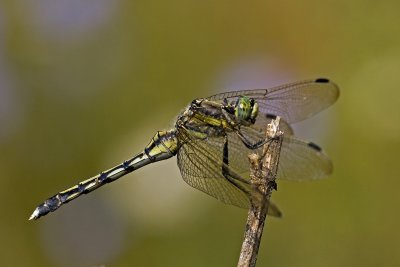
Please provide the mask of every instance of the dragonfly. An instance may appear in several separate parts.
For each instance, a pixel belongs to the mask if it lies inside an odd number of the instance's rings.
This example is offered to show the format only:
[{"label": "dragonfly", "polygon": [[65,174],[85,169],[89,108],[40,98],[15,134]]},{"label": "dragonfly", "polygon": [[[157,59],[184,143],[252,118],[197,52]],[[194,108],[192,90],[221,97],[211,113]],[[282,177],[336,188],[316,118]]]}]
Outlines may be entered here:
[{"label": "dragonfly", "polygon": [[[269,142],[265,135],[266,126],[277,116],[281,117],[280,129],[283,133],[283,137],[276,179],[289,180],[313,180],[327,177],[332,171],[332,164],[330,159],[317,144],[296,138],[290,125],[308,118],[332,105],[339,96],[339,87],[325,77],[286,84],[271,88],[224,92],[207,97],[193,100],[177,118],[173,128],[165,131],[159,131],[154,135],[149,143],[140,153],[116,166],[82,182],[47,199],[34,210],[29,220],[37,219],[56,210],[73,199],[93,191],[106,184],[115,181],[121,177],[144,166],[176,156],[179,169],[184,181],[191,186],[225,203],[244,208],[248,208],[252,199],[257,193],[249,178],[250,166],[248,155],[262,151],[262,147]],[[271,203],[267,214],[279,217],[281,213],[275,204]]]}]

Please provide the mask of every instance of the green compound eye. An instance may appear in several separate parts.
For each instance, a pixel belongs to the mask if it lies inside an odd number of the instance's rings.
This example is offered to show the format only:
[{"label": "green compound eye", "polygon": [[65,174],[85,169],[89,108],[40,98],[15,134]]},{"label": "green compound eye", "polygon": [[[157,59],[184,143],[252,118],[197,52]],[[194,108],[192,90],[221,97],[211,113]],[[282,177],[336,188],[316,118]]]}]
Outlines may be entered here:
[{"label": "green compound eye", "polygon": [[250,121],[254,124],[259,111],[259,107],[257,102],[254,101],[254,99],[250,99],[252,100],[252,111],[250,117]]},{"label": "green compound eye", "polygon": [[235,108],[235,115],[238,119],[246,121],[254,122],[256,117],[257,117],[258,111],[258,105],[255,101],[255,100],[245,96],[242,96],[237,99],[237,102]]}]

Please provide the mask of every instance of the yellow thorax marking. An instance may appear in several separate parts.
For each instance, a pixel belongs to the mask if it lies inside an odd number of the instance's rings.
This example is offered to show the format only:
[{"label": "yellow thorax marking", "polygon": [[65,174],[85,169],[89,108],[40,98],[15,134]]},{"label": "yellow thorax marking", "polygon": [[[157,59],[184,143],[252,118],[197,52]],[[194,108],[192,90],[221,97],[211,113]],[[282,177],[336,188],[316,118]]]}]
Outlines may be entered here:
[{"label": "yellow thorax marking", "polygon": [[206,123],[212,126],[222,127],[224,128],[228,128],[229,126],[228,122],[224,119],[218,119],[211,116],[207,116],[197,113],[196,112],[193,118],[193,119],[197,120],[197,121]]}]

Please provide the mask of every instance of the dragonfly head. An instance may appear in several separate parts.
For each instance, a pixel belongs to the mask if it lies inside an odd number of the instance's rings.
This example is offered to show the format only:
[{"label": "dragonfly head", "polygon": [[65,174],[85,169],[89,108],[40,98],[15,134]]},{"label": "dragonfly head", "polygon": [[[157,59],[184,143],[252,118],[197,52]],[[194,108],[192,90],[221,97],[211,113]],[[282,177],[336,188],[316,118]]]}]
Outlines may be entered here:
[{"label": "dragonfly head", "polygon": [[235,117],[243,121],[254,123],[256,118],[258,114],[259,107],[257,102],[253,99],[245,96],[240,96],[237,100],[236,104],[235,105]]}]

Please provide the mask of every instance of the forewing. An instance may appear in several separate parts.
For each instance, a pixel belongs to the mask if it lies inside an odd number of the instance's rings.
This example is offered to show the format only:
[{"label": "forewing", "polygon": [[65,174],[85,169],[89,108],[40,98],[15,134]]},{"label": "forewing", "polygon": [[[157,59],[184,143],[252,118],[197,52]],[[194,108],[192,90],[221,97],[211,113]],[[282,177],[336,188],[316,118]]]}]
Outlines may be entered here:
[{"label": "forewing", "polygon": [[309,80],[292,83],[267,89],[259,89],[251,90],[235,91],[217,94],[209,97],[207,99],[216,101],[226,99],[234,102],[240,96],[247,96],[255,99],[260,108],[260,113],[265,114],[263,115],[271,114],[282,117],[286,122],[291,123],[297,122],[305,119],[315,114],[328,107],[335,102],[339,95],[339,90],[336,84],[326,79],[318,79],[314,80]]}]

